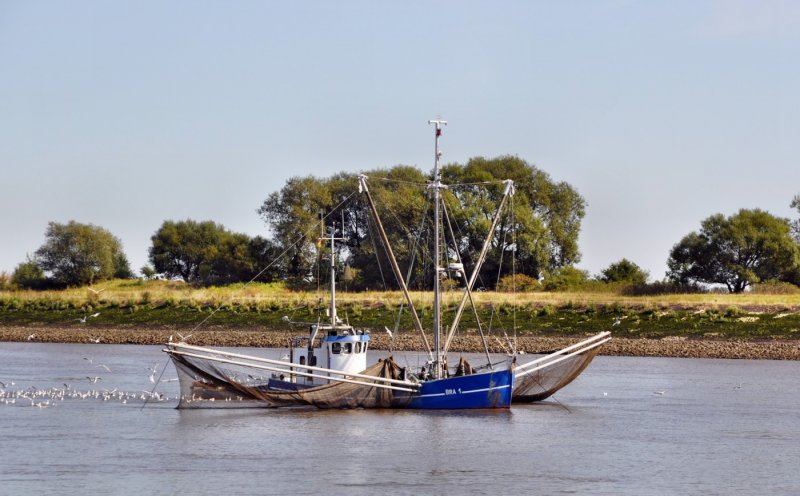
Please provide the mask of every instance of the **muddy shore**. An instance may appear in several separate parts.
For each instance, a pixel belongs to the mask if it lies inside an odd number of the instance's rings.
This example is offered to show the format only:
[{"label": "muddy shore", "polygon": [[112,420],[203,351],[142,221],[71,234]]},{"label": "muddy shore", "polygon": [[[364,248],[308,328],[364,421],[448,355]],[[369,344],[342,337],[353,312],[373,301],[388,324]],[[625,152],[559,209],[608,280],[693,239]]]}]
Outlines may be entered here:
[{"label": "muddy shore", "polygon": [[[695,339],[679,337],[667,337],[660,339],[615,338],[601,347],[600,355],[615,356],[669,357],[752,359],[800,360],[800,340],[766,340],[762,341]],[[109,328],[97,327],[87,328],[35,326],[0,326],[0,341],[125,344],[163,344],[172,337],[177,340],[177,332],[168,328]],[[231,347],[235,346],[285,348],[296,331],[281,331],[243,328],[222,330],[206,329],[194,332],[189,340],[191,344]],[[537,353],[553,351],[577,342],[584,337],[555,337],[526,336],[517,338],[518,348],[528,353]],[[400,351],[423,349],[419,338],[410,333],[402,335],[391,343],[387,335],[375,333],[371,337],[371,348],[381,350],[393,349]],[[479,336],[459,336],[454,341],[453,352],[483,352]],[[494,338],[490,344],[490,352],[500,353],[505,352],[503,342]],[[181,329],[181,334],[186,335],[188,331]]]}]

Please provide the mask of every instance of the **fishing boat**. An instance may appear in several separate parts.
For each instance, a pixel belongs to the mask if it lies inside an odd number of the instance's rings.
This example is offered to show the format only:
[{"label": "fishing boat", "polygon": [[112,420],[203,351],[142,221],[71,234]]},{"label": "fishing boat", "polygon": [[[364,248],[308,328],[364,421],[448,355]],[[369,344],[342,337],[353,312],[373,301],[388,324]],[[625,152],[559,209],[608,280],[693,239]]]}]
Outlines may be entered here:
[{"label": "fishing boat", "polygon": [[[335,292],[335,237],[333,231],[327,239],[331,247],[331,302],[328,313],[329,321],[324,323],[310,323],[308,335],[293,338],[288,361],[260,357],[193,345],[183,342],[169,342],[164,350],[171,358],[177,370],[181,388],[180,408],[244,406],[272,407],[363,408],[464,409],[509,408],[513,402],[537,401],[551,395],[579,375],[610,336],[606,333],[600,333],[577,344],[522,364],[517,363],[519,355],[515,352],[501,359],[491,357],[485,336],[481,332],[487,362],[475,367],[462,356],[454,367],[448,366],[448,353],[467,304],[474,304],[473,289],[505,203],[515,194],[512,180],[504,180],[504,191],[481,251],[468,278],[462,260],[443,264],[442,242],[443,190],[448,187],[441,181],[439,140],[446,121],[432,120],[435,132],[435,155],[432,179],[428,184],[433,206],[432,244],[433,248],[433,346],[430,345],[371,195],[367,175],[359,176],[359,191],[365,198],[415,328],[424,342],[426,361],[420,368],[401,367],[391,355],[367,367],[366,356],[370,341],[370,332],[344,324],[337,318]],[[462,297],[445,334],[442,314],[442,280],[449,273],[457,274],[465,286]]]}]

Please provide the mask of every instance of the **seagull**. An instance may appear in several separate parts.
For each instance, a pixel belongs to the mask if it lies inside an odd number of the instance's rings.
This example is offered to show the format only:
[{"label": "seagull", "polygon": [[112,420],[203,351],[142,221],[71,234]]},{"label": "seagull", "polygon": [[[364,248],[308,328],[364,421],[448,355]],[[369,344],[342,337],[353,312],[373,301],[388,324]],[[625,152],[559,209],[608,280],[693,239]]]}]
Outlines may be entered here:
[{"label": "seagull", "polygon": [[617,326],[621,324],[621,320],[619,316],[617,316],[612,324],[612,328],[613,327]]},{"label": "seagull", "polygon": [[194,334],[190,334],[186,336],[181,335],[183,334],[178,333],[177,334],[180,338],[182,342],[185,342]]},{"label": "seagull", "polygon": [[1,381],[0,382],[0,388],[5,389],[7,386],[7,384]]},{"label": "seagull", "polygon": [[93,363],[93,359],[88,357],[83,357],[83,359],[87,361],[91,364]]},{"label": "seagull", "polygon": [[665,391],[661,390],[663,391],[654,391],[654,394],[659,395],[664,395],[665,393]]},{"label": "seagull", "polygon": [[111,372],[111,370],[107,365],[103,364],[97,364],[96,367],[101,367],[105,369],[106,371]]},{"label": "seagull", "polygon": [[74,319],[82,323],[86,323],[87,322],[87,318],[95,318],[99,316],[100,314],[100,312],[96,312],[96,313],[89,315],[83,316],[85,317]]},{"label": "seagull", "polygon": [[285,354],[281,357],[281,360],[286,361],[288,361],[290,358],[289,353]]},{"label": "seagull", "polygon": [[27,341],[29,341],[33,340],[36,336],[36,334],[31,334],[27,337]]},{"label": "seagull", "polygon": [[150,371],[149,380],[151,383],[155,383],[155,372],[156,374],[158,364],[155,364],[151,370]]},{"label": "seagull", "polygon": [[390,339],[393,339],[393,334],[391,330],[387,327],[385,325],[385,330],[388,335]]},{"label": "seagull", "polygon": [[99,290],[96,290],[90,287],[86,289],[88,289],[93,292],[93,293],[97,295],[108,288],[105,287]]},{"label": "seagull", "polygon": [[101,377],[96,377],[98,376],[92,377],[87,376],[86,378],[91,382],[94,384],[98,382],[97,381],[101,380]]},{"label": "seagull", "polygon": [[94,339],[90,338],[90,341],[97,344],[98,342],[99,344],[101,340],[100,338],[96,338]]}]

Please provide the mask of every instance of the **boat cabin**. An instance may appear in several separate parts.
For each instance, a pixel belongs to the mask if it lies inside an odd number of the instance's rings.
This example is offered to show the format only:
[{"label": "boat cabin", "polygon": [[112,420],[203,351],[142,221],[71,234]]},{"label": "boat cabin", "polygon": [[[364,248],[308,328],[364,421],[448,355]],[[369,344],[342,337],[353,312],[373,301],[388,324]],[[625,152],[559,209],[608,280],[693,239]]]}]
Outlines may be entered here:
[{"label": "boat cabin", "polygon": [[[297,336],[293,338],[289,358],[292,365],[291,369],[300,372],[323,374],[301,367],[306,366],[318,367],[352,373],[360,373],[367,368],[367,352],[370,338],[368,330],[357,330],[350,326],[336,326],[312,324],[309,331],[309,336]],[[313,386],[325,384],[328,380],[291,374],[291,377],[283,379],[300,385]]]}]

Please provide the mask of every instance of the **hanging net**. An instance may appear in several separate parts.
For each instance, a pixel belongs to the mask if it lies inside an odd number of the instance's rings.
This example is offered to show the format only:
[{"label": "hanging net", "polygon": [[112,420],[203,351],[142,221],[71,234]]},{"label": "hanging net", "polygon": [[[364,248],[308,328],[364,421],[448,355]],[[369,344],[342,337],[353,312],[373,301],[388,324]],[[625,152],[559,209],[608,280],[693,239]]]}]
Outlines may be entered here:
[{"label": "hanging net", "polygon": [[565,359],[557,363],[535,371],[522,377],[517,377],[512,395],[512,403],[528,403],[544,400],[577,378],[598,353],[599,348],[594,348]]},{"label": "hanging net", "polygon": [[[196,408],[257,407],[266,408],[289,407],[313,407],[325,409],[378,408],[394,408],[406,406],[412,398],[409,392],[381,387],[382,383],[361,378],[357,384],[344,382],[333,382],[323,385],[292,390],[278,390],[270,386],[269,378],[259,376],[264,370],[249,370],[245,367],[218,363],[200,358],[171,353],[171,357],[178,372],[181,391],[181,396],[178,408]],[[359,374],[378,378],[400,379],[404,372],[391,357],[379,361]]]}]

